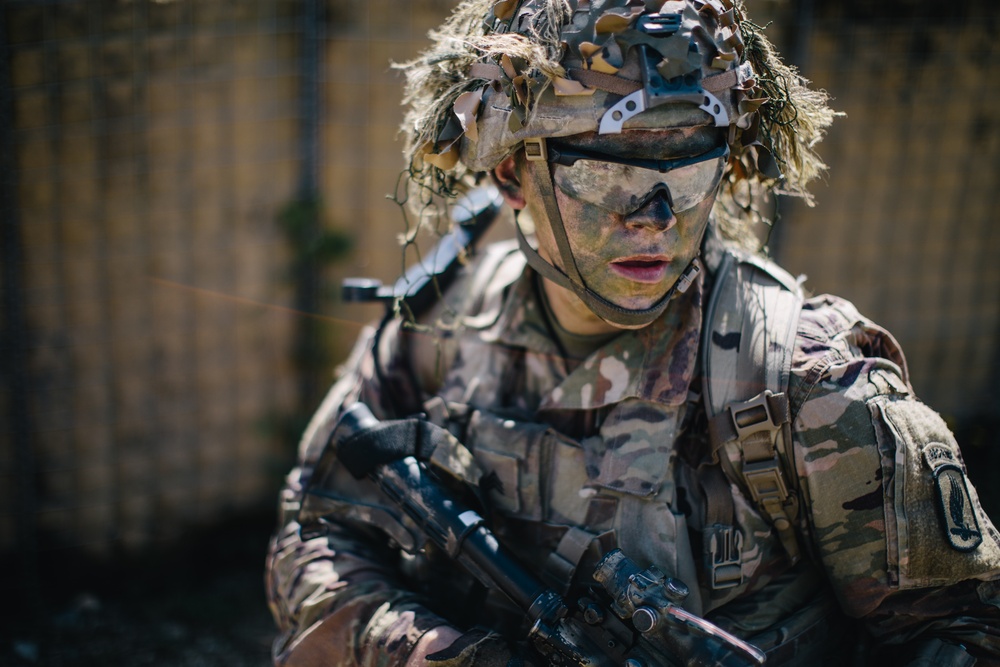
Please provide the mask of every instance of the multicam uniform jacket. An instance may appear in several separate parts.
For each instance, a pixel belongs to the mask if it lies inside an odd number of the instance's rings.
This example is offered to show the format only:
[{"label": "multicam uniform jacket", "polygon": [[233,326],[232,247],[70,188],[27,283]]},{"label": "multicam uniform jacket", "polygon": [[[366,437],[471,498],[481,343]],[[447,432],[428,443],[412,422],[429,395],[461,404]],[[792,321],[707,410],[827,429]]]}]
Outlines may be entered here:
[{"label": "multicam uniform jacket", "polygon": [[[476,596],[477,589],[434,553],[412,558],[398,549],[408,538],[380,507],[387,504],[373,485],[338,470],[326,483],[339,498],[317,511],[302,512],[304,492],[343,406],[362,400],[382,420],[423,412],[458,435],[464,446],[432,462],[480,489],[495,532],[544,578],[565,593],[586,582],[598,556],[616,545],[643,567],[652,564],[692,589],[684,607],[769,650],[768,665],[850,664],[872,644],[900,645],[929,664],[971,664],[950,656],[947,645],[963,645],[984,664],[1000,664],[1000,537],[978,503],[953,438],[940,418],[916,399],[906,379],[905,362],[893,338],[839,298],[823,296],[806,300],[799,322],[791,368],[792,459],[799,478],[802,558],[793,563],[774,531],[734,482],[721,477],[707,450],[699,393],[699,344],[706,284],[698,281],[647,328],[617,334],[582,360],[568,359],[539,297],[538,280],[516,251],[493,247],[451,287],[445,299],[464,319],[436,338],[391,324],[364,335],[303,437],[299,460],[281,496],[281,525],[267,559],[269,601],[281,632],[273,647],[276,665],[402,665],[422,633],[444,622],[466,628],[475,622],[511,632],[518,617]],[[732,495],[732,530],[739,534],[737,579],[729,587],[713,587],[706,496],[721,490]]]}]

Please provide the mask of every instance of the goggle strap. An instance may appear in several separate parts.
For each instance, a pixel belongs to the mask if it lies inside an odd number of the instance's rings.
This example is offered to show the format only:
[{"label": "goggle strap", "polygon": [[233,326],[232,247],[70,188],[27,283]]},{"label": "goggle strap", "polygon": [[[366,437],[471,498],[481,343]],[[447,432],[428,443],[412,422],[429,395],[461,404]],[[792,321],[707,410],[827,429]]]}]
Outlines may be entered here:
[{"label": "goggle strap", "polygon": [[[543,138],[526,144],[526,152],[532,165],[531,171],[536,190],[541,196],[545,209],[567,276],[573,282],[584,286],[584,281],[579,273],[565,229],[557,202],[548,160],[546,143]],[[533,145],[536,141],[541,157],[536,157]]]},{"label": "goggle strap", "polygon": [[519,222],[514,225],[520,249],[533,269],[545,278],[566,289],[578,294],[580,290],[578,286],[573,283],[566,274],[542,258],[530,244],[524,235]]},{"label": "goggle strap", "polygon": [[573,292],[596,314],[602,319],[620,326],[633,327],[641,327],[649,324],[659,317],[674,297],[686,291],[694,281],[702,269],[698,258],[693,259],[682,276],[660,300],[648,309],[626,309],[610,302],[588,288],[572,282],[567,275],[541,257],[531,246],[525,237],[518,223],[515,227],[520,248],[530,266],[543,277],[564,288]]}]

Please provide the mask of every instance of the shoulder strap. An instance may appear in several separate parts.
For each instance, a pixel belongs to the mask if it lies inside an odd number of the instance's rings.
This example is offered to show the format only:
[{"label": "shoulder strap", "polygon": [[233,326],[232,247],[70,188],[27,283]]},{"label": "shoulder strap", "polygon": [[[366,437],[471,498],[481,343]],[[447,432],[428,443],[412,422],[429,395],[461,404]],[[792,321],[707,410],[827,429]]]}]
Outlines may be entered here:
[{"label": "shoulder strap", "polygon": [[466,296],[459,310],[463,325],[470,328],[479,329],[490,327],[497,321],[501,311],[505,292],[520,276],[524,270],[526,263],[515,241],[508,240],[491,244],[485,249],[473,270],[469,284],[463,288],[466,292]]},{"label": "shoulder strap", "polygon": [[747,492],[761,515],[772,524],[793,563],[801,557],[793,526],[798,514],[797,474],[789,450],[791,442],[790,413],[787,393],[794,342],[803,296],[799,282],[771,261],[728,249],[722,255],[707,306],[702,344],[703,392],[713,459],[719,462],[727,477]]}]

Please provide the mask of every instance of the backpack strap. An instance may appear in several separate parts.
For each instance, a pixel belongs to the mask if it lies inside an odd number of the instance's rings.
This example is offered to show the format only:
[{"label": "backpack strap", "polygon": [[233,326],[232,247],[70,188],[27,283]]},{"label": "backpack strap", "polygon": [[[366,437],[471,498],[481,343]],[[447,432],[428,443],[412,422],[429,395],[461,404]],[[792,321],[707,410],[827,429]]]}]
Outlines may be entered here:
[{"label": "backpack strap", "polygon": [[[702,386],[712,460],[719,463],[726,477],[746,492],[758,511],[773,527],[792,562],[799,561],[800,551],[794,528],[798,513],[798,476],[790,455],[791,437],[788,389],[792,353],[803,296],[801,286],[793,277],[769,260],[727,249],[722,254],[706,309],[702,346],[704,379]],[[708,516],[719,515],[711,508],[723,502],[718,492],[707,493]]]}]

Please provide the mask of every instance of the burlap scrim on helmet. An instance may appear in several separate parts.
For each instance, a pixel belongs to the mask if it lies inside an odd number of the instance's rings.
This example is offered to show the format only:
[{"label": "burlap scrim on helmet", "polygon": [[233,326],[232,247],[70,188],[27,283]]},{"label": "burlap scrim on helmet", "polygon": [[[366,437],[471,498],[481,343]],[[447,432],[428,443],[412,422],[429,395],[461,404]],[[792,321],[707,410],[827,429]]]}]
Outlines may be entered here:
[{"label": "burlap scrim on helmet", "polygon": [[[716,211],[724,220],[745,226],[745,217],[755,217],[759,198],[772,190],[809,198],[806,186],[826,168],[814,149],[835,116],[824,92],[808,89],[808,82],[781,60],[759,27],[750,22],[739,0],[465,0],[438,30],[431,32],[432,46],[415,60],[398,66],[406,72],[405,154],[408,160],[407,187],[412,209],[426,207],[438,196],[455,195],[518,148],[523,138],[595,131],[604,113],[628,91],[642,87],[635,57],[646,46],[661,59],[655,69],[666,80],[700,70],[700,84],[722,103],[733,151]],[[713,123],[713,118],[693,104],[675,104],[676,115],[661,115],[654,128]],[[675,21],[662,36],[647,28],[651,21]],[[646,111],[629,120],[624,127],[642,127]]]}]

